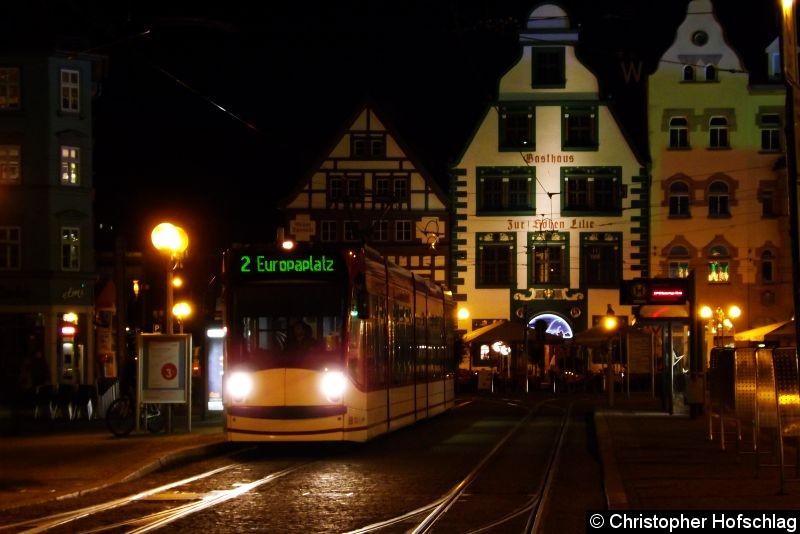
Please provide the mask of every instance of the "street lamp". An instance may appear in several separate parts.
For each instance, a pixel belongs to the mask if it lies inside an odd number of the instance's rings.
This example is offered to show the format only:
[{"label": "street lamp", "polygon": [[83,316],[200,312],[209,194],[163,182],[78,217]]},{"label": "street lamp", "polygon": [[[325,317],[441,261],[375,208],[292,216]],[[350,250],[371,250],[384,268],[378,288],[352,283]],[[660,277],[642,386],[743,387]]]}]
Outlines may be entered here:
[{"label": "street lamp", "polygon": [[179,333],[183,334],[183,323],[184,319],[191,315],[192,309],[189,303],[185,301],[182,301],[175,304],[172,308],[172,313],[178,321],[179,329]]},{"label": "street lamp", "polygon": [[165,323],[165,329],[167,334],[173,334],[172,323],[173,281],[175,269],[181,266],[181,262],[188,247],[188,237],[186,233],[183,229],[168,222],[163,222],[154,227],[151,233],[151,240],[155,248],[161,252],[167,255],[168,261],[167,265],[166,292]]},{"label": "street lamp", "polygon": [[725,335],[726,331],[732,331],[734,328],[733,320],[741,316],[741,310],[737,305],[732,305],[726,310],[718,306],[713,310],[708,306],[701,307],[700,312],[700,317],[708,321],[708,326],[710,333],[714,335],[714,347],[725,346]]},{"label": "street lamp", "polygon": [[613,407],[614,403],[614,374],[612,354],[613,354],[613,345],[614,337],[618,330],[618,320],[611,305],[608,303],[606,314],[603,319],[602,324],[604,330],[609,334],[608,339],[607,359],[606,378],[606,383],[608,398],[608,403],[609,407]]}]

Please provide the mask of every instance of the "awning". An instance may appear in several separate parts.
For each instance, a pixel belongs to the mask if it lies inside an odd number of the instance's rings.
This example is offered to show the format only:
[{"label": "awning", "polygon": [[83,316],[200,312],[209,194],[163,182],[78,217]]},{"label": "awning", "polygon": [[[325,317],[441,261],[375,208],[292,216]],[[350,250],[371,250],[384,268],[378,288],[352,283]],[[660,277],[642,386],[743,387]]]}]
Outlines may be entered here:
[{"label": "awning", "polygon": [[[463,342],[493,343],[498,341],[502,341],[508,343],[521,343],[525,341],[526,329],[523,324],[506,320],[501,320],[494,323],[478,328],[463,335]],[[551,344],[556,344],[565,341],[561,337],[550,334],[546,334],[546,343]],[[536,340],[536,330],[529,327],[527,329],[527,339],[532,342]]]},{"label": "awning", "polygon": [[[768,324],[745,331],[734,333],[734,341],[744,341],[763,342],[766,336],[777,333],[779,330],[786,331],[786,335],[790,335],[793,334],[794,326],[794,322],[791,320]],[[783,328],[790,324],[792,328]]]},{"label": "awning", "polygon": [[621,334],[627,334],[631,327],[624,325],[619,325],[615,332],[612,333],[605,329],[602,325],[599,325],[578,333],[573,337],[572,342],[576,344],[585,345],[598,345],[607,344],[612,335]]}]

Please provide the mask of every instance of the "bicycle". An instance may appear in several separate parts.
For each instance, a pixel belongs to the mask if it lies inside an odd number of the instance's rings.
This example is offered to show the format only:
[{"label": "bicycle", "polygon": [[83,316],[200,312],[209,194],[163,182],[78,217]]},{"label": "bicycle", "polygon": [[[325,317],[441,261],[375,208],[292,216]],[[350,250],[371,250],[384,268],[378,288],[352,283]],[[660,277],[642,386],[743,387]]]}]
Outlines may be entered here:
[{"label": "bicycle", "polygon": [[[136,425],[136,406],[133,400],[130,396],[126,395],[113,401],[110,405],[106,412],[106,424],[110,432],[117,437],[122,437],[131,433]],[[165,422],[159,404],[142,404],[140,407],[140,426],[147,429],[150,433],[159,433],[163,431],[165,427]]]}]

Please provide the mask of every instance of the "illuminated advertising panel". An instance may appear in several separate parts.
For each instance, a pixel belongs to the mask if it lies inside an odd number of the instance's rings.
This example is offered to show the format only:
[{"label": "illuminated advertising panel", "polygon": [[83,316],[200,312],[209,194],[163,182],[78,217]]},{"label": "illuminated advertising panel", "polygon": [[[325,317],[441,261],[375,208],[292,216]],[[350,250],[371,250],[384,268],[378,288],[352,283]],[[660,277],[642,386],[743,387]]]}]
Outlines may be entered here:
[{"label": "illuminated advertising panel", "polygon": [[289,252],[275,249],[242,249],[230,251],[229,262],[230,275],[241,280],[276,280],[297,278],[310,279],[330,279],[342,277],[347,271],[341,253],[331,249],[300,249]]}]

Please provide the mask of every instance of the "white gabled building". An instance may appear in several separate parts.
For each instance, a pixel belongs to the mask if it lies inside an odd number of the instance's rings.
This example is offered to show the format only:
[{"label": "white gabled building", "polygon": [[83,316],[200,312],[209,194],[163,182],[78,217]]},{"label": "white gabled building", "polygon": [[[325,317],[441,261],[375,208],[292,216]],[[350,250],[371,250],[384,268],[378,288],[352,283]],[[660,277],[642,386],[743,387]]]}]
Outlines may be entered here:
[{"label": "white gabled building", "polygon": [[[656,70],[648,79],[648,108],[649,142],[652,160],[652,270],[655,277],[684,277],[694,270],[696,285],[696,305],[727,311],[733,304],[741,308],[742,316],[732,320],[737,332],[790,319],[793,312],[791,258],[784,155],[785,89],[775,65],[780,65],[776,46],[767,47],[761,84],[748,72],[736,52],[727,42],[710,0],[693,0],[688,4],[686,17],[678,28],[673,43],[663,54]],[[731,327],[722,332],[708,332],[708,345],[734,342]]]},{"label": "white gabled building", "polygon": [[589,327],[612,306],[618,316],[627,316],[631,308],[619,305],[620,280],[649,276],[647,231],[648,175],[611,110],[599,97],[597,78],[574,55],[579,32],[571,27],[566,13],[556,5],[543,5],[530,12],[526,27],[520,32],[521,58],[500,80],[497,102],[490,106],[451,171],[454,216],[452,237],[453,253],[452,287],[462,306],[469,310],[470,318],[459,321],[459,327],[469,331],[497,319],[537,321],[544,313],[551,332],[568,337]]}]

